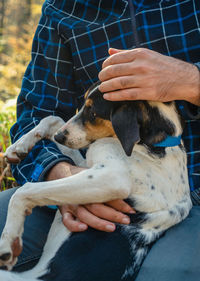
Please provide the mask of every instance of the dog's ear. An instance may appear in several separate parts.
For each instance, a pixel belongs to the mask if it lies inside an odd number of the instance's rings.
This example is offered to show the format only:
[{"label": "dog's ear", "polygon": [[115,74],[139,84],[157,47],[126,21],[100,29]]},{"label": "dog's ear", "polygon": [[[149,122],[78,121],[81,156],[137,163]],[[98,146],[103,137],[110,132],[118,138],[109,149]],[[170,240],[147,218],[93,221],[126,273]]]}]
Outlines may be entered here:
[{"label": "dog's ear", "polygon": [[136,143],[140,141],[140,127],[138,121],[138,110],[127,104],[125,104],[115,109],[114,108],[111,114],[111,120],[113,128],[117,136],[120,141],[123,148],[127,156],[131,156],[132,150],[135,144]]}]

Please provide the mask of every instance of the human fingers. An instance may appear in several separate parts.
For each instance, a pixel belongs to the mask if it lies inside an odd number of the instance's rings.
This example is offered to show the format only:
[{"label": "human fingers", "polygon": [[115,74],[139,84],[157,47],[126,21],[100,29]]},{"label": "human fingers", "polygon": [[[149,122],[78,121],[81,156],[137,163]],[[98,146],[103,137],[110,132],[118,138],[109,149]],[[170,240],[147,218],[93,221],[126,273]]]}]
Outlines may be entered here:
[{"label": "human fingers", "polygon": [[128,89],[124,89],[117,91],[106,93],[103,96],[104,99],[111,101],[117,101],[134,100],[151,100],[148,94],[149,93],[147,93],[143,91],[142,92],[140,88],[132,88]]},{"label": "human fingers", "polygon": [[142,73],[142,74],[146,72],[146,65],[144,68],[144,63],[137,64],[139,63],[136,62],[129,62],[125,63],[121,63],[112,65],[110,65],[106,67],[100,71],[98,76],[100,81],[106,81],[112,78],[123,76],[136,74],[138,73]]},{"label": "human fingers", "polygon": [[109,48],[108,52],[110,56],[111,55],[116,54],[117,53],[127,51],[125,50],[113,48]]},{"label": "human fingers", "polygon": [[116,227],[115,224],[109,221],[103,219],[93,214],[84,206],[78,206],[76,214],[77,218],[82,222],[95,229],[102,231],[110,232],[114,231]]},{"label": "human fingers", "polygon": [[112,65],[122,63],[126,63],[132,61],[133,57],[133,56],[130,50],[123,50],[125,51],[113,52],[109,57],[108,56],[105,60],[102,65],[102,69],[110,65]]},{"label": "human fingers", "polygon": [[142,85],[142,80],[140,77],[132,75],[128,76],[122,76],[113,78],[103,82],[100,84],[99,89],[102,93],[106,93],[111,92],[122,89],[126,89],[131,88],[140,87],[141,83]]},{"label": "human fingers", "polygon": [[69,230],[72,232],[79,232],[84,231],[88,228],[87,224],[85,224],[77,220],[75,216],[71,213],[69,212],[65,212],[62,217],[62,221],[63,223],[67,228]]},{"label": "human fingers", "polygon": [[[98,203],[94,203],[96,204],[87,204],[83,206],[94,215],[102,219],[104,219],[107,221],[115,222],[116,223],[129,224],[130,222],[130,221],[129,217],[122,212],[119,211],[114,208],[110,205],[110,206]],[[116,203],[115,205],[117,205]]]},{"label": "human fingers", "polygon": [[62,217],[63,224],[71,231],[73,232],[77,232],[86,230],[88,227],[87,225],[77,220],[76,213],[76,211],[78,207],[78,205],[66,204],[67,205],[60,206],[59,209],[61,213]]},{"label": "human fingers", "polygon": [[118,52],[116,52],[111,55],[104,61],[102,65],[102,69],[103,69],[108,66],[111,65],[123,63],[127,63],[133,61],[137,58],[143,59],[147,59],[152,55],[152,51],[144,48],[135,48],[137,49],[125,50],[121,51],[121,50]]},{"label": "human fingers", "polygon": [[116,210],[117,210],[124,213],[131,213],[129,214],[135,213],[135,210],[127,203],[123,200],[119,199],[117,199],[115,200],[109,201],[105,203],[107,205],[115,209]]}]

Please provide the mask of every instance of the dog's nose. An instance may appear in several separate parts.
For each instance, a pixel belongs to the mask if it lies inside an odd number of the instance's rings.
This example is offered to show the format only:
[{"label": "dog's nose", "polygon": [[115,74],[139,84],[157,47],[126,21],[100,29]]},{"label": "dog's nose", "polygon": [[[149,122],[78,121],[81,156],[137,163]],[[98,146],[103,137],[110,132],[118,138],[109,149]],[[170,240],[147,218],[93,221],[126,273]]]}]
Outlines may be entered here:
[{"label": "dog's nose", "polygon": [[59,133],[54,136],[54,138],[58,143],[63,144],[64,144],[66,139],[66,135],[62,132]]}]

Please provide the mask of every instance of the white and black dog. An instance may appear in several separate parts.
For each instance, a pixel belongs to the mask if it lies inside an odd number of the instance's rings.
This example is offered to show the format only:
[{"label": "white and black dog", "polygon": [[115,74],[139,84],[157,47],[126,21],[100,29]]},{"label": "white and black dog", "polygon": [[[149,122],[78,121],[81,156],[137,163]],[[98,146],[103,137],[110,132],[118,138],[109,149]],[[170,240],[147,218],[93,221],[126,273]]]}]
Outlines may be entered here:
[{"label": "white and black dog", "polygon": [[[18,189],[11,199],[8,210],[7,221],[0,240],[0,265],[10,270],[16,263],[22,248],[22,236],[25,217],[36,206],[74,204],[81,204],[101,202],[117,199],[127,199],[130,205],[136,210],[135,214],[129,215],[132,222],[128,225],[118,225],[113,233],[102,232],[89,228],[86,232],[76,233],[70,233],[62,224],[61,216],[58,211],[49,233],[42,257],[36,267],[29,271],[17,274],[12,272],[0,270],[0,280],[5,281],[35,280],[56,281],[118,281],[122,280],[133,281],[138,270],[152,243],[162,235],[164,231],[186,218],[192,206],[189,190],[186,161],[186,154],[180,137],[182,133],[182,122],[174,102],[165,103],[145,101],[119,102],[111,102],[104,100],[96,84],[87,91],[84,105],[77,115],[72,118],[66,123],[58,117],[51,116],[44,119],[31,131],[20,139],[7,150],[6,155],[7,159],[12,162],[17,162],[26,155],[38,140],[45,138],[49,138],[57,142],[60,149],[74,160],[76,165],[89,168],[70,177],[48,182],[27,183]],[[88,147],[85,161],[78,149]]]}]

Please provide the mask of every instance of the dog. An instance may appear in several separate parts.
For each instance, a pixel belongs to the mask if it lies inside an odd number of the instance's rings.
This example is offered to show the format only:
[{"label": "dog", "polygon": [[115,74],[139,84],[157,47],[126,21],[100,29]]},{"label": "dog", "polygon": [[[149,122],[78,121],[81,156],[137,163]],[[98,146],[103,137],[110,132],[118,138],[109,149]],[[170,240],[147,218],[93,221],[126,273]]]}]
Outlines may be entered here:
[{"label": "dog", "polygon": [[[104,99],[98,88],[98,82],[86,92],[84,105],[79,112],[66,123],[60,117],[50,116],[44,119],[32,130],[7,149],[6,156],[9,162],[16,163],[25,157],[38,140],[48,138],[56,142],[61,151],[71,157],[76,165],[88,168],[83,171],[70,177],[48,182],[28,182],[17,190],[10,200],[6,224],[0,239],[0,266],[5,266],[9,271],[13,268],[22,249],[22,236],[25,217],[35,206],[96,203],[117,199],[124,199],[136,210],[136,214],[129,214],[131,223],[126,225],[117,224],[115,232],[110,233],[98,231],[90,228],[86,231],[81,233],[71,233],[63,226],[60,214],[58,210],[49,232],[42,256],[38,264],[30,271],[18,273],[0,270],[0,279],[6,281],[40,280],[49,281],[94,281],[133,281],[151,245],[169,228],[186,218],[192,206],[189,189],[187,170],[187,157],[181,137],[183,126],[181,117],[174,102],[165,103],[149,101],[137,101],[111,102]],[[88,147],[85,160],[82,156],[79,149]]]}]

